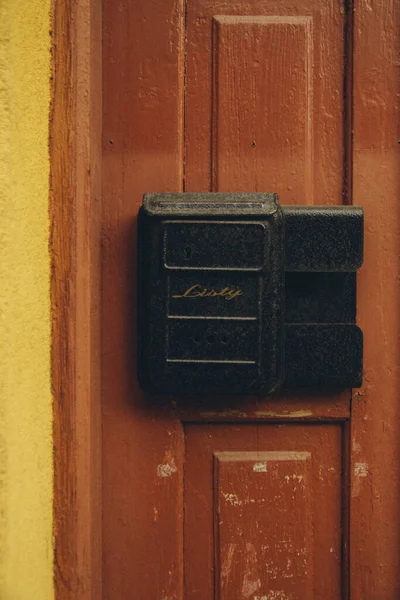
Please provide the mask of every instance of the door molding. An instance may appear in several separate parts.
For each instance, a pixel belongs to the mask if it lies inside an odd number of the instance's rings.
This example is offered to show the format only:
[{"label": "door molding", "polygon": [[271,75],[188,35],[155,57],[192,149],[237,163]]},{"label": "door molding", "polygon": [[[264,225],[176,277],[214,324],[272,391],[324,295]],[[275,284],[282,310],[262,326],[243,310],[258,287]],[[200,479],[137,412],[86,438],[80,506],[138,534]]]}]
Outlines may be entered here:
[{"label": "door molding", "polygon": [[52,63],[50,131],[50,225],[52,332],[52,382],[54,413],[54,571],[55,593],[57,600],[98,600],[102,597],[101,570],[101,401],[100,378],[100,233],[101,211],[101,121],[102,117],[101,70],[101,0],[52,0]]}]

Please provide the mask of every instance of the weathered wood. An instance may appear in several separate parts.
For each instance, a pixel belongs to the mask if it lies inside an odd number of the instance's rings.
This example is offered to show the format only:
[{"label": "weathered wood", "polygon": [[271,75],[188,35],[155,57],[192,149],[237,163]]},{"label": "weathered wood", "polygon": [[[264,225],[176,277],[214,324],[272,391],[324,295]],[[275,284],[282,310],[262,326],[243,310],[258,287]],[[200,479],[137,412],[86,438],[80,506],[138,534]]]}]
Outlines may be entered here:
[{"label": "weathered wood", "polygon": [[100,382],[100,283],[101,109],[101,35],[100,2],[85,0],[55,0],[52,14],[53,56],[52,98],[50,129],[51,186],[50,201],[51,237],[50,249],[52,266],[51,283],[52,323],[52,382],[54,402],[54,494],[55,590],[57,600],[99,600],[101,596],[101,445]]},{"label": "weathered wood", "polygon": [[105,0],[103,15],[103,69],[104,79],[103,148],[102,340],[103,440],[104,597],[110,600],[183,598],[182,520],[183,504],[183,436],[181,422],[170,412],[162,411],[139,390],[136,373],[136,216],[144,191],[178,191],[182,189],[183,165],[183,32],[184,7],[182,0],[166,0],[151,2],[147,0],[123,1]]},{"label": "weathered wood", "polygon": [[358,296],[358,315],[360,324],[364,331],[365,374],[363,388],[353,393],[351,435],[352,476],[351,497],[351,598],[355,600],[373,599],[392,600],[400,597],[400,444],[399,440],[400,420],[400,342],[400,279],[400,155],[400,79],[399,75],[400,3],[393,0],[365,2],[356,0],[354,4],[354,85],[353,202],[364,206],[366,223],[365,232],[365,261],[359,275]]},{"label": "weathered wood", "polygon": [[[294,452],[300,450],[322,458],[322,468],[336,468],[333,488],[320,487],[330,506],[328,536],[317,541],[326,565],[313,574],[315,585],[324,586],[324,572],[330,584],[323,597],[342,598],[392,600],[399,597],[400,526],[399,432],[399,258],[398,67],[399,3],[354,0],[354,33],[352,3],[299,1],[295,7],[285,0],[231,3],[202,0],[188,4],[185,33],[183,3],[179,0],[154,3],[105,0],[104,9],[104,151],[102,372],[104,440],[104,588],[101,592],[101,575],[99,339],[99,200],[100,2],[58,0],[54,7],[54,90],[51,139],[52,185],[51,211],[52,223],[53,380],[55,399],[55,487],[56,591],[60,599],[184,598],[183,513],[185,462],[187,515],[193,522],[192,551],[186,544],[187,583],[197,578],[212,591],[219,584],[220,597],[238,592],[196,568],[196,541],[211,544],[211,535],[226,536],[232,529],[207,532],[213,517],[210,494],[218,494],[219,474],[213,483],[210,456],[225,457],[227,452]],[[229,188],[232,181],[250,191],[273,184],[285,203],[364,204],[366,215],[366,260],[359,279],[359,319],[365,335],[365,381],[363,389],[355,392],[350,407],[350,394],[294,394],[276,398],[173,399],[162,402],[144,396],[137,387],[135,367],[135,217],[143,192]],[[271,90],[270,72],[265,80],[258,69],[260,57],[279,48],[282,60],[295,62],[293,76],[277,62],[278,84],[293,85],[301,126],[284,111],[295,106],[283,89]],[[208,447],[203,480],[205,496],[190,487],[198,482],[197,460],[203,460]],[[291,534],[307,536],[311,527],[308,513]],[[305,573],[298,580],[299,590],[310,595],[311,581]],[[234,469],[224,477],[239,489],[244,482]],[[264,106],[281,111],[276,119],[263,118]],[[201,522],[192,517],[197,506],[209,516]],[[325,553],[328,537],[333,543],[334,564]],[[238,51],[243,45],[258,56],[252,61]],[[341,433],[311,441],[326,429]],[[189,445],[206,431],[205,443]],[[252,84],[265,87],[263,95],[250,88]],[[308,468],[302,474],[319,486],[319,478],[309,477]],[[284,435],[293,425],[298,437]],[[256,125],[266,122],[274,135]],[[224,433],[214,440],[213,426]],[[325,458],[335,451],[334,465]],[[311,485],[309,497],[319,498]],[[290,162],[296,152],[300,163]]]},{"label": "weathered wood", "polygon": [[341,424],[304,425],[238,424],[191,424],[186,426],[185,505],[185,600],[234,600],[265,598],[311,600],[315,598],[342,600],[342,574],[341,521],[343,512],[342,487],[347,485],[342,473],[343,448]]}]

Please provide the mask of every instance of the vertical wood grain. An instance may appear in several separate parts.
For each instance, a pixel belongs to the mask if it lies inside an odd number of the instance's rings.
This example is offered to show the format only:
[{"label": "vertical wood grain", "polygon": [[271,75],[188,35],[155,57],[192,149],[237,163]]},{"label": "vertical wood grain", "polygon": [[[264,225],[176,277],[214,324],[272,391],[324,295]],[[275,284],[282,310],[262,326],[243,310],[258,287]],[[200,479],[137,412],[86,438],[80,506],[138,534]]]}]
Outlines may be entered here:
[{"label": "vertical wood grain", "polygon": [[214,545],[217,595],[220,600],[240,600],[244,597],[255,595],[261,597],[298,597],[304,600],[312,600],[314,585],[313,501],[314,495],[310,452],[272,451],[254,451],[250,452],[217,452],[214,456],[214,522],[215,536]]},{"label": "vertical wood grain", "polygon": [[98,600],[102,597],[101,544],[101,459],[100,330],[100,274],[101,122],[101,2],[57,0],[53,3],[52,32],[54,41],[50,141],[51,172],[50,201],[52,274],[51,279],[52,325],[52,382],[54,401],[54,454],[55,470],[54,493],[55,589],[57,600]]},{"label": "vertical wood grain", "polygon": [[312,204],[314,191],[313,137],[313,54],[312,17],[218,16],[213,18],[214,46],[213,132],[214,144],[212,155],[213,165],[213,190],[255,191],[276,190],[282,183],[282,172],[286,174],[286,185],[281,186],[280,200],[281,204],[294,204],[301,197],[306,204]]},{"label": "vertical wood grain", "polygon": [[254,190],[278,192],[284,203],[305,204],[342,204],[348,175],[344,132],[346,127],[348,104],[344,97],[346,77],[345,40],[345,4],[336,0],[320,1],[299,0],[295,5],[287,0],[251,0],[227,4],[221,0],[199,0],[188,4],[187,15],[185,133],[186,152],[185,185],[187,191],[220,190],[225,191]]},{"label": "vertical wood grain", "polygon": [[327,600],[343,600],[347,566],[342,553],[342,523],[345,508],[342,501],[342,487],[348,483],[343,478],[343,436],[341,424],[278,424],[227,423],[223,424],[189,424],[185,426],[186,442],[185,492],[185,600],[218,600],[250,598],[323,598]]},{"label": "vertical wood grain", "polygon": [[365,212],[365,257],[358,281],[358,319],[364,331],[364,384],[362,389],[354,391],[352,408],[351,439],[352,464],[351,511],[351,599],[358,600],[368,599],[393,600],[400,597],[400,434],[400,342],[400,143],[400,78],[399,74],[400,4],[396,0],[378,1],[356,0],[354,4],[354,132],[353,147],[353,203],[363,205]]},{"label": "vertical wood grain", "polygon": [[105,0],[103,8],[103,162],[102,249],[102,330],[103,448],[103,596],[109,600],[183,598],[182,587],[183,568],[182,543],[183,436],[181,422],[176,417],[172,400],[161,401],[144,395],[138,386],[136,370],[136,282],[137,212],[145,192],[178,191],[182,189],[183,169],[183,37],[184,6],[182,0],[168,0],[153,2],[146,0]]}]

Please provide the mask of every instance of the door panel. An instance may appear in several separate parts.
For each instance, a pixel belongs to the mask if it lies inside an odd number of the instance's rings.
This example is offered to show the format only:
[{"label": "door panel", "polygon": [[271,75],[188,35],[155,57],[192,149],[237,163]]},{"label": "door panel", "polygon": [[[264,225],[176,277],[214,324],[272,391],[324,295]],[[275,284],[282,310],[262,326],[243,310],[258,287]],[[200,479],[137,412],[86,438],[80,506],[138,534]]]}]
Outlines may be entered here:
[{"label": "door panel", "polygon": [[[251,0],[247,1],[175,0],[103,0],[103,205],[102,270],[103,514],[104,599],[113,600],[191,600],[197,598],[268,600],[341,599],[364,600],[396,600],[400,595],[398,576],[400,550],[399,427],[400,423],[398,367],[399,244],[398,207],[399,187],[397,131],[398,91],[397,59],[399,7],[393,3],[329,0]],[[366,344],[364,389],[357,391],[295,391],[270,398],[240,397],[196,397],[152,398],[139,391],[136,374],[136,216],[144,191],[277,191],[283,204],[339,204],[354,201],[366,205],[366,260],[360,276],[360,313]],[[352,547],[351,576],[348,580],[348,545]],[[351,491],[351,523],[346,500]]]},{"label": "door panel", "polygon": [[186,426],[185,485],[185,600],[240,600],[249,598],[335,600],[342,597],[342,523],[344,516],[342,494],[348,483],[342,476],[342,427],[338,425],[204,425],[193,424]]},{"label": "door panel", "polygon": [[[285,198],[285,203],[294,203],[300,198],[306,198],[310,204],[313,199],[313,178],[312,101],[313,97],[312,70],[313,49],[312,18],[308,16],[275,16],[213,16],[213,109],[212,188],[220,191],[229,190],[246,191],[250,186],[258,191],[281,188],[281,198]],[[285,182],[285,194],[282,186]]]},{"label": "door panel", "polygon": [[345,69],[345,7],[339,0],[317,1],[259,0],[230,2],[228,6],[219,0],[198,0],[187,5],[186,85],[185,126],[186,143],[185,182],[187,191],[217,190],[222,191],[278,191],[282,204],[341,204],[345,169],[345,157],[343,133],[346,114],[344,101]]}]

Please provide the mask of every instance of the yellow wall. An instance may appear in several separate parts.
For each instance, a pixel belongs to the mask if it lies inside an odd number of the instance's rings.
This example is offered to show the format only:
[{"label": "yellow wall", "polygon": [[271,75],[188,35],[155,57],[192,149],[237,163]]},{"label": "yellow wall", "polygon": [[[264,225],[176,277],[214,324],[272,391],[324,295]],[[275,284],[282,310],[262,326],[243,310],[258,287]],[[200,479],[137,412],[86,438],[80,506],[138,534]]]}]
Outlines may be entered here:
[{"label": "yellow wall", "polygon": [[50,376],[50,317],[49,284],[50,267],[48,248],[48,190],[49,168],[48,146],[50,45],[49,28],[49,0],[0,0],[0,596],[1,600],[48,600],[53,598],[52,569],[52,423]]}]

